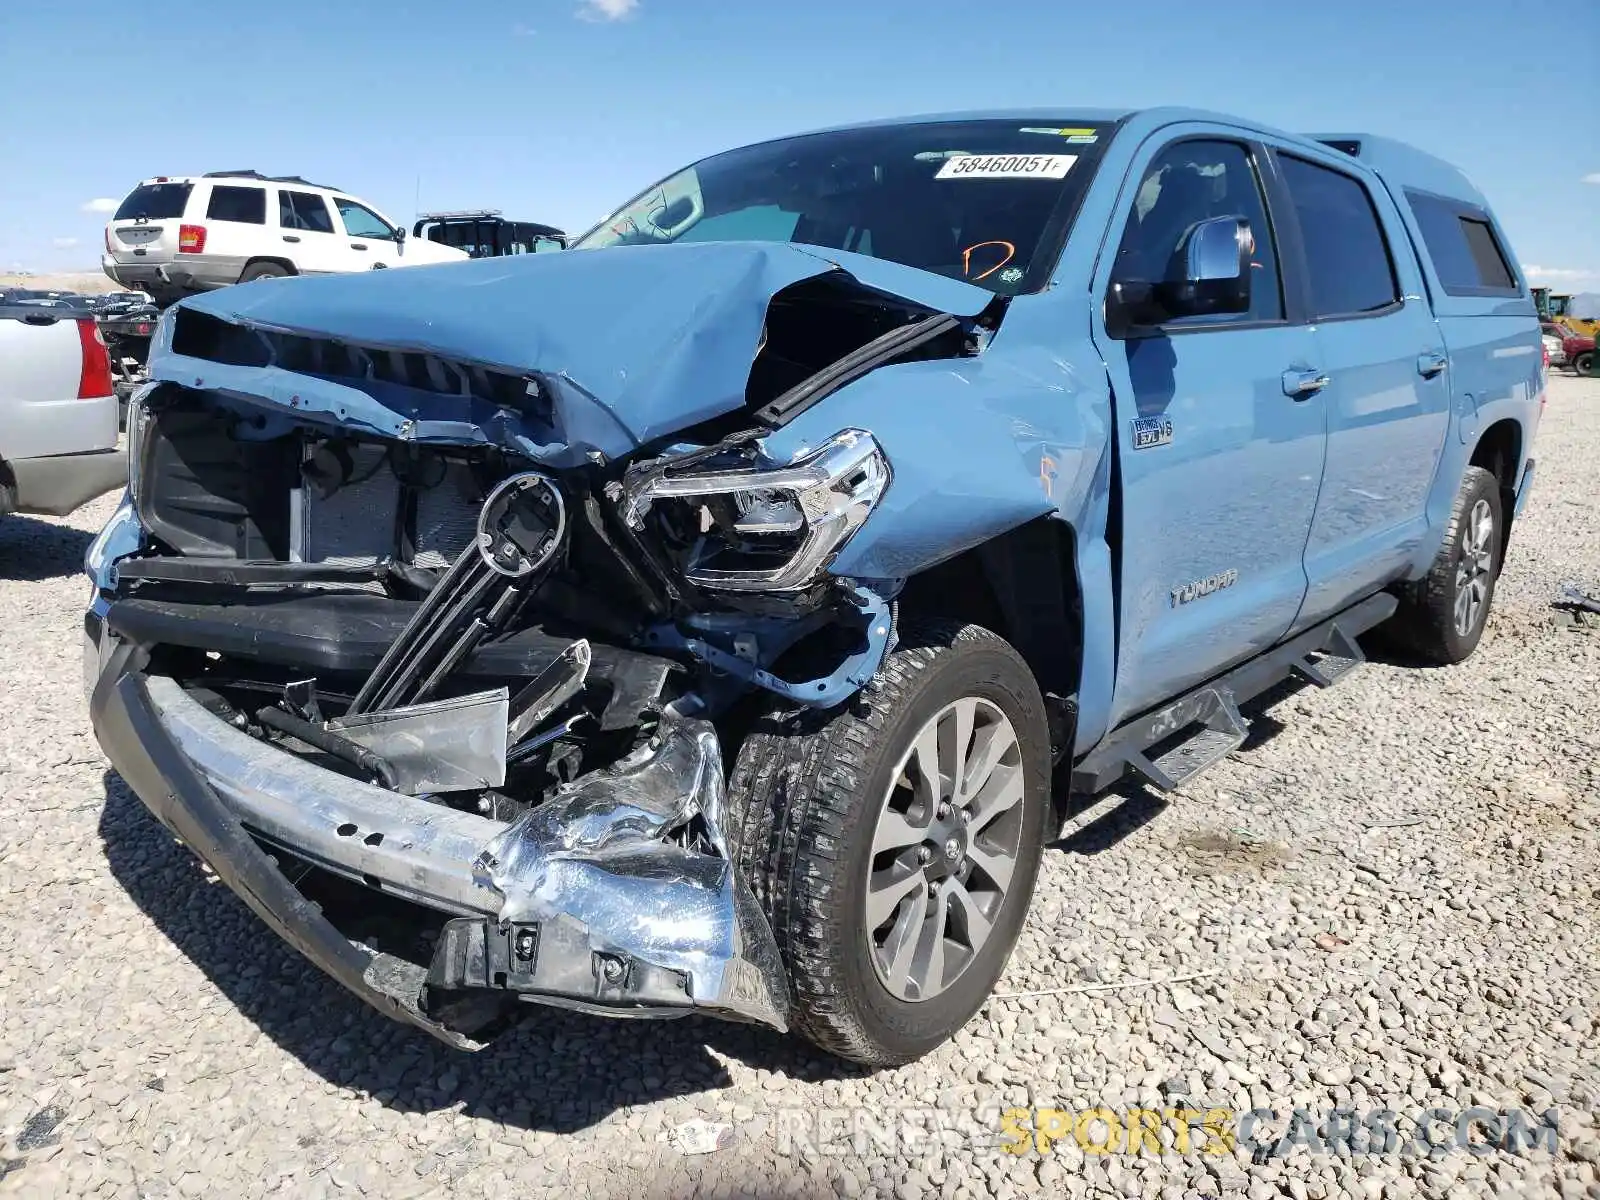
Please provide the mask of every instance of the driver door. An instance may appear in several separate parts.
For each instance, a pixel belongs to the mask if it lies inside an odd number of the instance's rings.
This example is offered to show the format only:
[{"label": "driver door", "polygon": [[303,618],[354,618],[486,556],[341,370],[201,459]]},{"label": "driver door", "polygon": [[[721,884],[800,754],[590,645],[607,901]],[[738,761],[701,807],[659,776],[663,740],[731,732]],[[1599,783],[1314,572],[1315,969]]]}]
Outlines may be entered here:
[{"label": "driver door", "polygon": [[[1306,595],[1305,550],[1316,504],[1326,444],[1324,404],[1315,386],[1317,346],[1309,326],[1296,322],[1296,288],[1285,286],[1269,202],[1272,163],[1262,148],[1234,131],[1191,126],[1163,132],[1142,148],[1131,169],[1096,274],[1093,336],[1107,364],[1112,393],[1121,493],[1119,644],[1112,724],[1164,702],[1266,648],[1285,636]],[[1187,317],[1117,336],[1107,331],[1104,302],[1113,282],[1165,280],[1184,234],[1199,221],[1229,216],[1247,219],[1253,239],[1248,312]]]},{"label": "driver door", "polygon": [[399,242],[397,231],[385,220],[368,207],[346,197],[333,197],[334,205],[354,262],[351,269],[392,267],[398,263]]}]

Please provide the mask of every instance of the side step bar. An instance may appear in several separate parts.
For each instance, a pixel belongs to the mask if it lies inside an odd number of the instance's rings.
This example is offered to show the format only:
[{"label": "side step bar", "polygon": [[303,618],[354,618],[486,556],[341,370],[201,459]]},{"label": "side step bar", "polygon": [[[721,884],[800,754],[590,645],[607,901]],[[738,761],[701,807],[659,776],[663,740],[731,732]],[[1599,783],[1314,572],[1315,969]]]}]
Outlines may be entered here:
[{"label": "side step bar", "polygon": [[[1130,769],[1158,791],[1173,791],[1241,746],[1250,728],[1238,706],[1297,673],[1319,687],[1333,686],[1366,659],[1355,639],[1391,616],[1399,603],[1393,595],[1379,593],[1154,711],[1138,716],[1112,732],[1072,770],[1073,791],[1092,794],[1107,788]],[[1157,747],[1167,747],[1155,758],[1148,752]]]}]

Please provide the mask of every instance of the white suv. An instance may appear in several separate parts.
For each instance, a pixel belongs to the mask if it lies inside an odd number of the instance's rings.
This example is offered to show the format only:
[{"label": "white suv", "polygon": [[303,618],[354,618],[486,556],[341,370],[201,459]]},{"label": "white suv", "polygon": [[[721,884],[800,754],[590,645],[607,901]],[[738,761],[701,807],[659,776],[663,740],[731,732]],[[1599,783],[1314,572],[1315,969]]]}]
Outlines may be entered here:
[{"label": "white suv", "polygon": [[125,198],[106,227],[103,270],[121,285],[142,289],[163,301],[240,282],[297,274],[329,273],[466,260],[465,251],[421,239],[407,240],[405,231],[369,205],[341,192],[293,176],[269,177],[251,170],[191,176],[157,177],[143,181]]}]

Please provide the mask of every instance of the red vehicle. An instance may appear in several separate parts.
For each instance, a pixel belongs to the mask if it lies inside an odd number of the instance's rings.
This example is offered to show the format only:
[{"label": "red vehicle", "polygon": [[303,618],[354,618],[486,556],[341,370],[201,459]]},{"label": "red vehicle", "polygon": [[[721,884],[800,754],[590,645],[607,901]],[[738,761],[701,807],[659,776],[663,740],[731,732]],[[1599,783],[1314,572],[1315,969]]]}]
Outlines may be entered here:
[{"label": "red vehicle", "polygon": [[1578,334],[1562,323],[1550,322],[1543,325],[1543,331],[1560,338],[1565,357],[1564,367],[1580,375],[1588,375],[1592,372],[1596,341],[1594,337]]}]

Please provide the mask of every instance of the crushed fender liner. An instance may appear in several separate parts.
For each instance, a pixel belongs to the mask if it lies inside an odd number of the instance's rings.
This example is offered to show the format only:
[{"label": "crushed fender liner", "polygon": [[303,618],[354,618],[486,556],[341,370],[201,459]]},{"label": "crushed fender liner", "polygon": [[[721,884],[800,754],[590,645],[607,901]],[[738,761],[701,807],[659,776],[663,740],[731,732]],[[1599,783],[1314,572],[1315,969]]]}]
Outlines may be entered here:
[{"label": "crushed fender liner", "polygon": [[[287,942],[372,1006],[463,1048],[478,1048],[504,1024],[504,1008],[475,1001],[520,999],[617,1015],[670,1016],[693,1012],[787,1028],[788,993],[772,932],[728,857],[721,832],[722,768],[714,733],[698,721],[664,721],[656,746],[611,770],[584,777],[513,825],[345,778],[254,739],[212,714],[172,679],[146,673],[144,650],[103,629],[85,647],[96,668],[90,713],[100,742],[131,789]],[[377,952],[349,939],[280,872],[262,843],[411,903],[453,916],[430,965]],[[463,945],[475,932],[483,945],[507,945],[515,967],[478,973]]]}]

